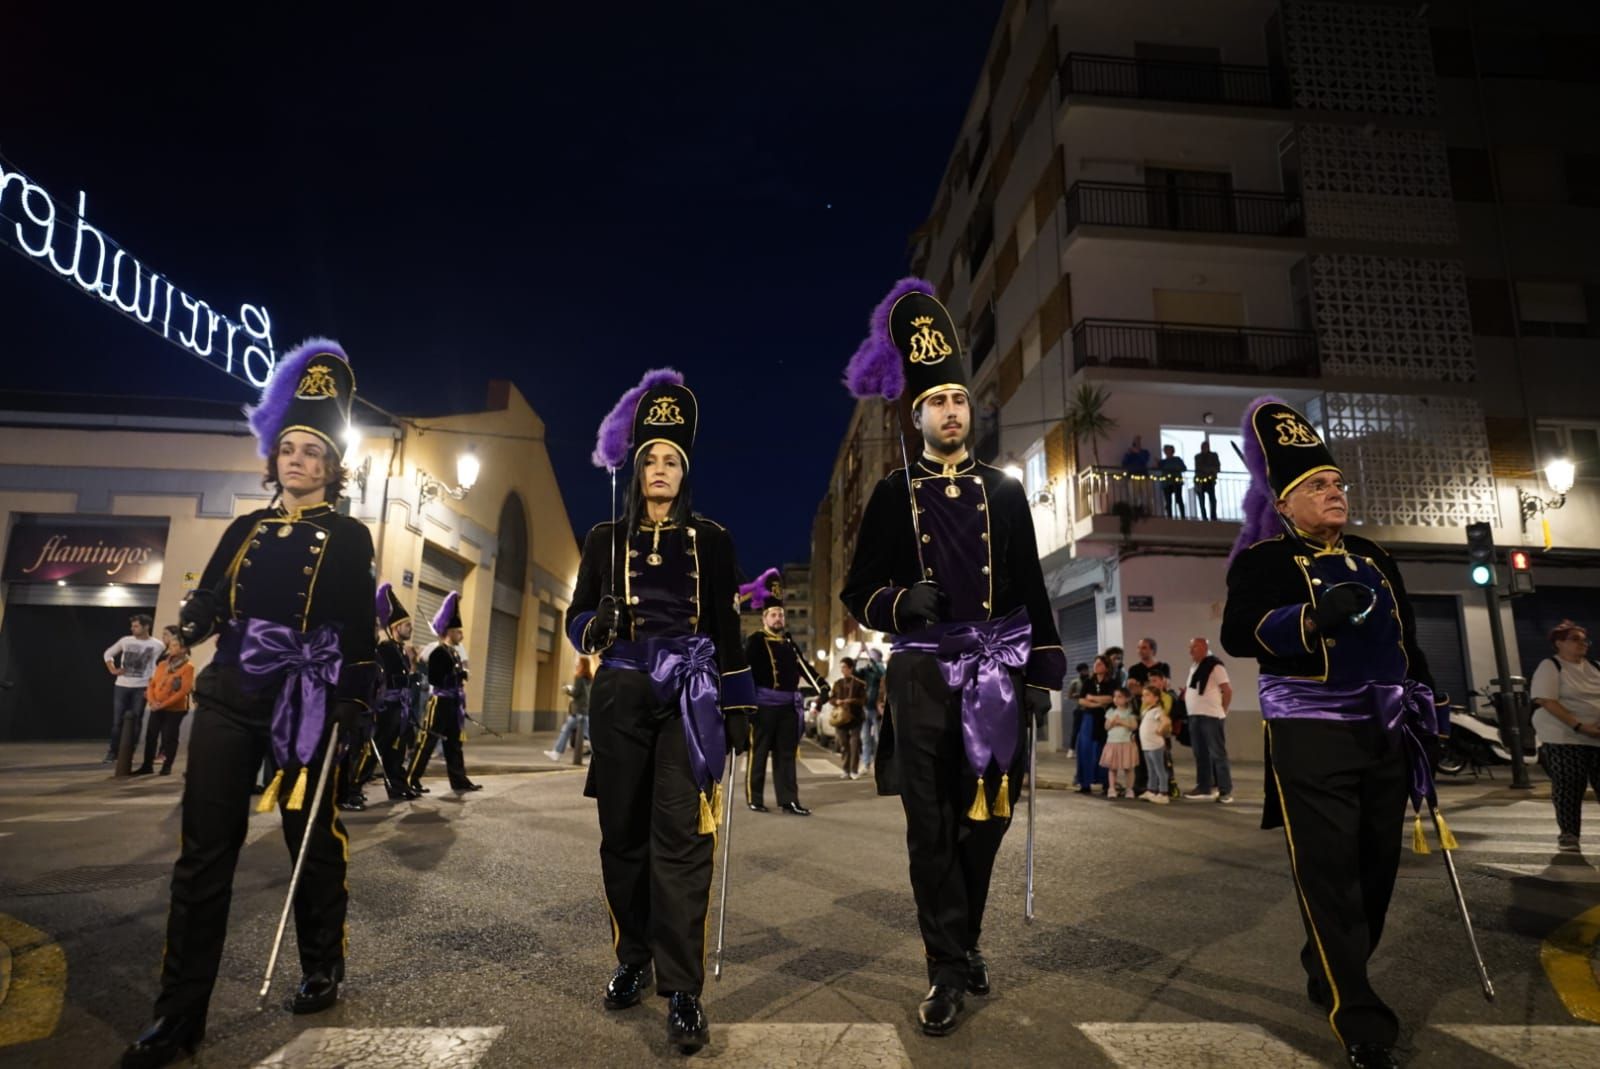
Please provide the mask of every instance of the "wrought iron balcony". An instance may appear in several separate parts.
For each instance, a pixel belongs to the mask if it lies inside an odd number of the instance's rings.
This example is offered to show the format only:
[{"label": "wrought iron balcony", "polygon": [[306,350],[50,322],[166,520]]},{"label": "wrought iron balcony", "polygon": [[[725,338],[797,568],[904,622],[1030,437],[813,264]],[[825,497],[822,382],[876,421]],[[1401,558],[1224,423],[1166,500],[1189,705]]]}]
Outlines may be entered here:
[{"label": "wrought iron balcony", "polygon": [[1300,199],[1282,194],[1221,190],[1176,188],[1169,185],[1080,181],[1073,184],[1066,194],[1066,214],[1069,230],[1083,224],[1188,231],[1273,236],[1298,236],[1303,234],[1303,217]]},{"label": "wrought iron balcony", "polygon": [[1213,63],[1146,59],[1083,53],[1069,53],[1061,66],[1059,78],[1063,97],[1071,94],[1266,107],[1288,107],[1287,90],[1268,67]]},{"label": "wrought iron balcony", "polygon": [[1309,331],[1221,327],[1207,325],[1111,319],[1081,319],[1072,329],[1074,370],[1094,366],[1237,375],[1265,375],[1295,377],[1316,377],[1321,373],[1315,334]]},{"label": "wrought iron balcony", "polygon": [[[1169,499],[1160,476],[1156,472],[1136,473],[1109,466],[1080,468],[1077,474],[1077,515],[1081,517],[1114,515],[1122,519],[1126,533],[1138,520],[1169,516]],[[1234,522],[1242,521],[1244,496],[1249,486],[1249,476],[1241,472],[1222,472],[1215,478],[1209,495],[1204,495],[1193,471],[1185,473],[1170,501],[1171,518],[1192,520],[1211,519]],[[1206,498],[1202,509],[1202,495]]]}]

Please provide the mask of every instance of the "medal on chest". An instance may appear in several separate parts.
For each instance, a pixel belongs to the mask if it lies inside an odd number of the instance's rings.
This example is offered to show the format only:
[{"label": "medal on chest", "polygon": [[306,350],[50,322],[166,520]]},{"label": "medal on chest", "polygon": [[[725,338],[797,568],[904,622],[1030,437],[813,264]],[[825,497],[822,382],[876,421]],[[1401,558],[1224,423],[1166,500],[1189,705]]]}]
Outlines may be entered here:
[{"label": "medal on chest", "polygon": [[955,499],[960,497],[960,489],[953,481],[945,487],[944,491],[946,498]]},{"label": "medal on chest", "polygon": [[278,530],[276,535],[280,538],[287,538],[291,536],[293,529],[292,523],[284,523]]}]

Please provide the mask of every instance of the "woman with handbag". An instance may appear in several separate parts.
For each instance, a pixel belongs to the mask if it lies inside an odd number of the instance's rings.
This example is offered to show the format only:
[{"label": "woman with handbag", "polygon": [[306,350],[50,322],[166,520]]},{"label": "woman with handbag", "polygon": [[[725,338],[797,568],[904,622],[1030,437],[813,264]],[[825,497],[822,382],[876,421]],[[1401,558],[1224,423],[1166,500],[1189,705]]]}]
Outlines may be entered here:
[{"label": "woman with handbag", "polygon": [[831,691],[830,702],[835,707],[830,719],[837,732],[843,770],[841,778],[855,780],[860,774],[861,735],[866,697],[866,684],[856,676],[853,661],[844,658],[839,664],[843,674]]}]

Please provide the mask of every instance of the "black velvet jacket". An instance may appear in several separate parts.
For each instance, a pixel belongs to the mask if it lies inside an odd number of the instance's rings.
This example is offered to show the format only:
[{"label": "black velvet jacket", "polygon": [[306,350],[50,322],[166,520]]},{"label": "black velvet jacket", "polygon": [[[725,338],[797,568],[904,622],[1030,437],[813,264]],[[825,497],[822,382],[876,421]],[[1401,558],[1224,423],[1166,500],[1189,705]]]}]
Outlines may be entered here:
[{"label": "black velvet jacket", "polygon": [[627,603],[627,622],[623,638],[638,640],[694,634],[705,634],[714,643],[722,676],[722,709],[753,709],[753,686],[741,636],[736,604],[737,568],[732,539],[721,525],[697,515],[686,525],[645,523],[629,537],[617,537],[615,559],[611,559],[612,524],[606,521],[593,528],[585,538],[573,599],[566,613],[566,632],[574,647],[586,655],[604,652],[594,642],[590,626],[600,599],[614,591]]},{"label": "black velvet jacket", "polygon": [[924,456],[912,465],[920,522],[921,562],[913,528],[904,468],[890,473],[874,488],[858,531],[855,554],[839,597],[855,618],[868,628],[898,635],[903,623],[895,613],[896,602],[906,589],[926,577],[939,585],[949,597],[948,620],[976,622],[1002,618],[1018,607],[1025,608],[1032,628],[1032,648],[1024,674],[1029,685],[1059,690],[1066,673],[1066,664],[1039,559],[1031,512],[1021,483],[991,466],[968,459],[950,467]]},{"label": "black velvet jacket", "polygon": [[467,672],[462,665],[460,655],[456,648],[440,641],[430,653],[427,662],[427,674],[429,686],[437,690],[453,690],[466,684]]},{"label": "black velvet jacket", "polygon": [[389,691],[400,690],[410,685],[412,681],[413,671],[406,657],[402,643],[392,639],[385,639],[376,645],[376,658],[379,665],[381,689]]},{"label": "black velvet jacket", "polygon": [[784,637],[762,629],[749,636],[745,645],[745,654],[756,686],[783,691],[798,691],[803,679],[799,658],[793,646]]},{"label": "black velvet jacket", "polygon": [[374,606],[376,590],[373,541],[364,522],[337,513],[329,503],[321,503],[291,512],[280,506],[255,511],[232,521],[203,571],[195,597],[212,605],[211,629],[192,638],[196,644],[226,621],[253,618],[289,626],[304,633],[329,624],[338,632],[342,661],[334,698],[371,706],[378,675],[375,655]]}]

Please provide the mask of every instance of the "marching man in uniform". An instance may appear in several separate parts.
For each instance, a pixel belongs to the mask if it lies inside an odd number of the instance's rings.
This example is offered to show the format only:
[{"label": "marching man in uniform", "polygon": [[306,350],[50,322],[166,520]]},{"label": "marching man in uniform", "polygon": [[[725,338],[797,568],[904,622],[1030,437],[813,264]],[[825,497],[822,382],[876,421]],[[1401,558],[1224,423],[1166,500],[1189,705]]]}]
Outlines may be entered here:
[{"label": "marching man in uniform", "polygon": [[288,1007],[295,1013],[315,1013],[335,1005],[344,976],[347,840],[334,806],[337,783],[312,806],[314,778],[339,726],[355,729],[369,706],[375,680],[373,543],[367,527],[333,508],[345,476],[340,462],[355,382],[347,358],[336,342],[314,338],[281,358],[249,418],[267,464],[266,482],[278,492],[273,505],[232,521],[180,613],[182,637],[191,646],[215,634],[219,642],[212,661],[195,682],[196,708],[182,802],[181,848],[174,870],[156,1020],[123,1054],[124,1069],[149,1069],[170,1063],[200,1044],[223,949],[235,867],[245,839],[253,781],[269,746],[279,769],[260,801],[259,811],[278,807],[292,860],[300,852],[308,821],[314,822],[293,908],[303,979]]},{"label": "marching man in uniform", "polygon": [[[1283,827],[1306,938],[1301,954],[1310,999],[1323,1010],[1353,1069],[1392,1067],[1399,1020],[1371,986],[1367,965],[1379,942],[1396,877],[1407,797],[1419,808],[1413,843],[1425,852],[1419,809],[1433,799],[1431,755],[1447,722],[1436,706],[1429,669],[1416,643],[1413,613],[1398,567],[1388,553],[1368,539],[1343,533],[1350,516],[1344,475],[1305,415],[1278,399],[1263,397],[1248,405],[1242,431],[1252,482],[1245,501],[1246,516],[1228,573],[1221,641],[1231,655],[1258,659],[1268,768],[1263,828]],[[1455,845],[1442,822],[1439,831],[1447,847]]]},{"label": "marching man in uniform", "polygon": [[460,594],[452,590],[431,623],[439,640],[427,658],[426,675],[432,693],[418,731],[416,747],[409,776],[409,787],[413,792],[427,793],[421,784],[437,740],[443,749],[450,788],[458,792],[478,791],[482,787],[468,779],[463,752],[467,715],[464,687],[469,676],[458,649],[465,632],[459,610]]},{"label": "marching man in uniform", "polygon": [[915,462],[881,479],[866,506],[841,600],[862,626],[894,636],[886,682],[889,706],[877,766],[881,792],[896,778],[906,816],[910,872],[931,986],[917,1013],[924,1033],[937,1036],[954,1030],[967,993],[983,995],[991,990],[988,966],[978,947],[993,864],[1023,782],[1027,736],[1024,717],[1045,714],[1065,674],[1065,664],[1038,557],[1030,509],[1021,484],[968,454],[972,411],[954,324],[928,282],[907,278],[895,287],[871,315],[871,333],[851,361],[845,379],[855,396],[907,397],[923,449]]},{"label": "marching man in uniform", "polygon": [[726,749],[747,747],[746,717],[755,705],[735,604],[738,566],[728,531],[691,510],[690,466],[698,416],[696,399],[675,371],[661,368],[623,395],[600,428],[594,462],[614,472],[632,460],[623,519],[595,527],[586,537],[566,627],[577,651],[601,656],[590,696],[591,763],[586,793],[597,800],[603,885],[618,965],[603,995],[607,1010],[636,1006],[654,976],[657,994],[668,999],[667,1040],[687,1054],[709,1042],[709,1026],[700,999],[705,977],[706,933]]},{"label": "marching man in uniform", "polygon": [[413,685],[415,673],[412,655],[408,647],[413,631],[410,614],[387,581],[379,586],[376,605],[378,625],[384,637],[377,643],[376,654],[380,673],[374,744],[382,765],[387,794],[391,800],[409,800],[418,796],[409,786],[404,752],[405,730],[412,720]]},{"label": "marching man in uniform", "polygon": [[799,654],[785,633],[785,610],[781,594],[764,588],[754,591],[752,604],[762,612],[763,627],[747,639],[744,652],[754,681],[757,708],[751,730],[752,744],[746,779],[746,803],[751,810],[765,813],[764,790],[769,753],[771,757],[777,802],[784,812],[808,817],[811,811],[799,803],[796,767],[797,751],[803,732],[804,710],[800,693],[801,669]]}]

